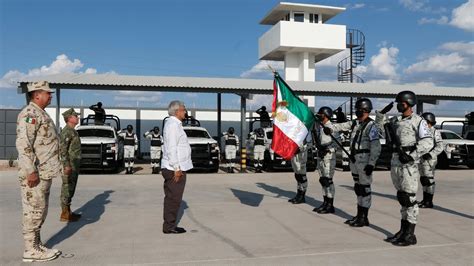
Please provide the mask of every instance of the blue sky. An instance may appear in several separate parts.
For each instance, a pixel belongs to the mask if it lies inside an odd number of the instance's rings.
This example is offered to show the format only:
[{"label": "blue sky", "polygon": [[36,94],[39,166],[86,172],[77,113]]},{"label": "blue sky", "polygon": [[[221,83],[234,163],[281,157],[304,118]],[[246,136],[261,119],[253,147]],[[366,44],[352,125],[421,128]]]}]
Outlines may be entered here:
[{"label": "blue sky", "polygon": [[[171,1],[157,0],[0,0],[0,90],[2,94],[0,108],[20,108],[24,103],[24,96],[16,94],[15,81],[22,77],[68,72],[81,73],[115,73],[125,75],[147,75],[252,78],[272,79],[266,68],[267,62],[258,61],[258,38],[271,27],[258,23],[279,1],[269,0],[175,0]],[[345,7],[346,11],[330,20],[329,24],[341,24],[363,31],[366,37],[367,58],[357,71],[367,82],[407,84],[412,83],[429,83],[441,86],[474,87],[474,0],[415,0],[355,1],[322,0],[318,1],[288,1]],[[100,100],[107,106],[128,106],[163,107],[172,99],[183,96],[172,93],[125,92],[113,93],[97,92],[93,93],[62,91],[62,105],[89,105]],[[472,103],[446,101],[437,106],[426,105],[426,109],[449,115],[463,114],[473,108]],[[316,65],[317,80],[336,80],[336,63],[344,57],[343,52]],[[210,93],[204,102],[195,94],[187,94],[184,99],[190,106],[214,108],[216,104],[215,95]],[[239,97],[232,95],[223,95],[224,106],[239,108]],[[318,104],[334,105],[345,100],[338,98],[324,98],[317,100]],[[251,109],[262,101],[271,103],[267,96],[258,96],[248,104]],[[278,69],[282,69],[282,63],[272,63]],[[377,101],[376,107],[382,105],[385,101]]]}]

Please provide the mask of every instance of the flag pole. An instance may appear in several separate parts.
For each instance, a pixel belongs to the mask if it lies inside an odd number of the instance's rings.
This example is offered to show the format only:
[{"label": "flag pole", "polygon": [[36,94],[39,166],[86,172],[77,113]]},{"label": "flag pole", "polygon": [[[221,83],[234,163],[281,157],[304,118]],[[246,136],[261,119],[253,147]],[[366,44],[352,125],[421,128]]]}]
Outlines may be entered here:
[{"label": "flag pole", "polygon": [[[355,159],[354,156],[350,155],[349,153],[337,139],[331,134],[329,134],[329,135],[333,141],[337,144],[348,157],[352,162],[353,163],[355,163]],[[316,122],[321,125],[323,129],[326,128],[327,128],[322,122],[317,115],[314,115]]]}]

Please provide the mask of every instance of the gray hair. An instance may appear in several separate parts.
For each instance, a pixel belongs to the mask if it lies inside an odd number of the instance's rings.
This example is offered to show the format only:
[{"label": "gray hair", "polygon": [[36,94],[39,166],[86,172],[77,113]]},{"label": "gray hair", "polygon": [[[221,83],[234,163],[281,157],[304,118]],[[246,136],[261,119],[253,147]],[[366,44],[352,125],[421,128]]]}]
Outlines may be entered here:
[{"label": "gray hair", "polygon": [[168,113],[170,116],[174,116],[178,110],[180,106],[185,106],[184,103],[184,102],[177,100],[173,100],[175,101],[171,101],[168,108]]}]

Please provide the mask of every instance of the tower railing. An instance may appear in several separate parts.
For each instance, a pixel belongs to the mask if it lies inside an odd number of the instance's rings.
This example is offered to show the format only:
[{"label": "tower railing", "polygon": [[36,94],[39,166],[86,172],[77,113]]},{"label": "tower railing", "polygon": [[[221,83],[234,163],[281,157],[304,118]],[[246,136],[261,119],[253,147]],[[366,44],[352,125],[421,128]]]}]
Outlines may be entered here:
[{"label": "tower railing", "polygon": [[354,73],[354,69],[365,59],[365,35],[360,31],[356,29],[347,29],[346,36],[346,48],[350,48],[350,55],[342,60],[338,64],[338,81],[341,82],[360,83],[364,83],[363,79]]}]

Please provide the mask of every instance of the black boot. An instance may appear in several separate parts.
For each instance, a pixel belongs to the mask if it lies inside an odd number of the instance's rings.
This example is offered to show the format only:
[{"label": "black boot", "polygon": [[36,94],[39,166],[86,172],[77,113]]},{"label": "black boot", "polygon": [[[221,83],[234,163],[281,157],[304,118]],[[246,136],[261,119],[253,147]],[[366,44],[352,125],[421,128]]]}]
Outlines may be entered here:
[{"label": "black boot", "polygon": [[357,212],[356,216],[355,216],[351,219],[346,220],[344,223],[350,225],[352,225],[362,214],[361,206],[357,205]]},{"label": "black boot", "polygon": [[326,208],[327,204],[327,197],[325,196],[323,196],[324,200],[322,204],[318,207],[313,209],[313,211],[318,213],[325,208]]},{"label": "black boot", "polygon": [[361,215],[357,217],[355,221],[351,224],[349,225],[353,227],[358,227],[369,226],[368,215],[368,211],[369,209],[364,207],[360,207],[361,209]]},{"label": "black boot", "polygon": [[393,242],[398,240],[403,233],[407,230],[408,226],[408,221],[402,219],[401,222],[400,230],[392,236],[391,237],[387,237],[384,241],[393,243]]},{"label": "black boot", "polygon": [[125,174],[129,174],[129,168],[127,166]]},{"label": "black boot", "polygon": [[131,167],[129,167],[129,172],[127,173],[132,174],[133,174],[133,168]]},{"label": "black boot", "polygon": [[288,200],[293,204],[299,204],[307,202],[305,200],[305,192],[300,190],[298,190],[296,195],[295,198]]},{"label": "black boot", "polygon": [[156,172],[155,167],[152,167],[152,174],[155,174]]},{"label": "black boot", "polygon": [[408,222],[407,228],[405,232],[396,240],[393,242],[392,243],[393,245],[400,246],[406,246],[413,245],[417,244],[417,240],[415,235],[414,233],[416,225]]},{"label": "black boot", "polygon": [[327,200],[327,204],[326,207],[319,212],[320,214],[324,214],[333,213],[335,212],[335,209],[333,205],[334,198],[329,198],[328,196]]},{"label": "black boot", "polygon": [[433,204],[432,200],[433,198],[433,194],[427,193],[428,192],[423,192],[423,198],[422,202],[419,203],[419,208],[433,208]]}]

